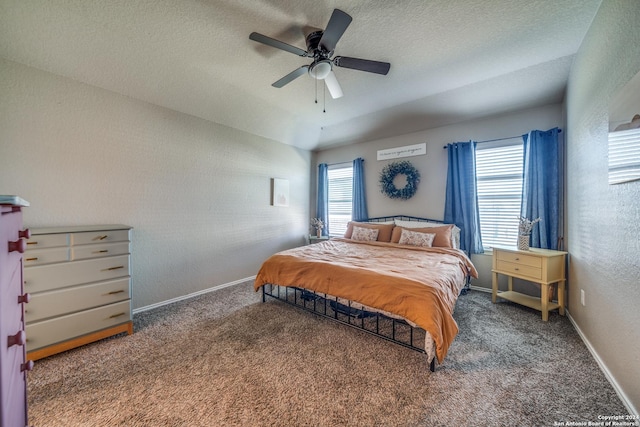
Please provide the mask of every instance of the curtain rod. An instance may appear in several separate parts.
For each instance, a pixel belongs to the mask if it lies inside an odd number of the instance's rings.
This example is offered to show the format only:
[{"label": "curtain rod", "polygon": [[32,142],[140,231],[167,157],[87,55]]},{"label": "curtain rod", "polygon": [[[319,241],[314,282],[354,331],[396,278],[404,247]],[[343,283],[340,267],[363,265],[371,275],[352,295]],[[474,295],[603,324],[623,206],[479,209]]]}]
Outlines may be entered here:
[{"label": "curtain rod", "polygon": [[[477,143],[483,143],[500,141],[505,140],[513,139],[522,137],[522,135],[517,135],[519,136],[515,136],[502,138],[493,139],[489,140],[477,141]],[[563,131],[560,129],[559,128],[558,133],[560,133]],[[446,144],[444,147],[443,145],[443,149],[445,149],[447,148]]]}]

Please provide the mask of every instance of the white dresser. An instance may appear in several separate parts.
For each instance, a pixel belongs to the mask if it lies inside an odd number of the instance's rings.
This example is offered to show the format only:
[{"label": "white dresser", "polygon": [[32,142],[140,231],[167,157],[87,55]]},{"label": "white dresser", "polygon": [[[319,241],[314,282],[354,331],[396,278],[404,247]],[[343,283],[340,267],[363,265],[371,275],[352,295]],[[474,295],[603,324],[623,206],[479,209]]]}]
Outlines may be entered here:
[{"label": "white dresser", "polygon": [[131,227],[124,225],[100,225],[96,226],[56,227],[32,229],[24,257],[24,288],[32,297],[25,311],[28,358],[35,360],[124,332],[133,333],[131,297],[130,256]]}]

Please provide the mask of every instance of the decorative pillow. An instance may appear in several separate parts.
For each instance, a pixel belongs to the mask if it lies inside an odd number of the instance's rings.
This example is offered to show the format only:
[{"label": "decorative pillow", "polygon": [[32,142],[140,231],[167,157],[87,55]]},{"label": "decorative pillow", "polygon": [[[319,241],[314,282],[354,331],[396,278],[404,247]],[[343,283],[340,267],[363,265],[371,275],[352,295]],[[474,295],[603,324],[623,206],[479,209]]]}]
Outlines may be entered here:
[{"label": "decorative pillow", "polygon": [[409,229],[402,229],[400,238],[398,243],[402,245],[407,245],[423,247],[432,247],[432,243],[436,235],[433,233],[426,233],[414,231],[410,231]]},{"label": "decorative pillow", "polygon": [[394,222],[382,223],[375,223],[353,222],[353,221],[348,223],[347,229],[344,235],[344,238],[352,238],[353,227],[356,226],[362,228],[376,229],[380,231],[379,232],[377,237],[377,241],[384,242],[391,242],[392,231],[394,227]]},{"label": "decorative pillow", "polygon": [[354,226],[351,238],[352,240],[365,241],[376,241],[380,230],[373,228],[365,228],[357,226]]},{"label": "decorative pillow", "polygon": [[[399,220],[395,219],[395,225],[400,227],[413,229],[417,228],[438,227],[447,225],[451,225],[454,227],[451,231],[451,241],[452,245],[446,247],[452,247],[458,249],[460,248],[460,228],[453,224],[448,224],[425,221],[415,221]],[[435,247],[440,245],[434,244]],[[436,239],[437,241],[440,239]]]},{"label": "decorative pillow", "polygon": [[436,234],[432,243],[432,247],[444,247],[451,248],[453,247],[452,238],[452,230],[454,225],[450,224],[437,227],[412,228],[396,227],[394,228],[391,241],[393,243],[399,243],[400,238],[403,230],[408,230],[418,232]]}]

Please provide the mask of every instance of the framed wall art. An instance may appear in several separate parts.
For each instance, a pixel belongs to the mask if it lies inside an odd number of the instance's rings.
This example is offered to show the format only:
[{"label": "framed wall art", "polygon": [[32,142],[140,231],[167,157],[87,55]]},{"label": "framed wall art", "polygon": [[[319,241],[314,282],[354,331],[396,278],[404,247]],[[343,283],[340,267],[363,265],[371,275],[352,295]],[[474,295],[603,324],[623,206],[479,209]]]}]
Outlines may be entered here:
[{"label": "framed wall art", "polygon": [[272,205],[285,207],[289,206],[289,180],[285,179],[277,178],[272,178]]}]

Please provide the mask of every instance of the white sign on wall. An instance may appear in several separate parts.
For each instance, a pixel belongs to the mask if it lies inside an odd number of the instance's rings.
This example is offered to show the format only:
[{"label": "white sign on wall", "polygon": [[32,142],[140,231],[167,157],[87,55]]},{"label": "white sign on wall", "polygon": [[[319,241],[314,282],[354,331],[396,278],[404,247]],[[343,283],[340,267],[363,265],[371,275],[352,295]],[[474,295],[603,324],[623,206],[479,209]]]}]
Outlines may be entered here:
[{"label": "white sign on wall", "polygon": [[418,144],[394,148],[381,150],[377,150],[377,161],[392,159],[422,155],[426,155],[426,142]]}]

